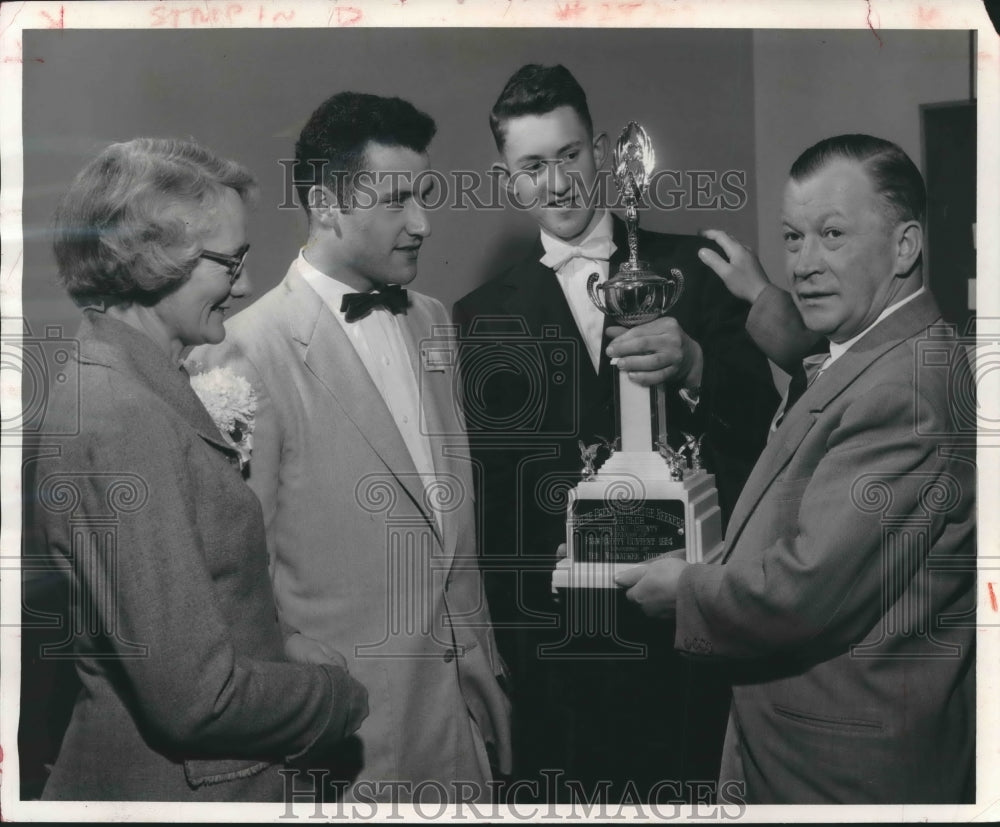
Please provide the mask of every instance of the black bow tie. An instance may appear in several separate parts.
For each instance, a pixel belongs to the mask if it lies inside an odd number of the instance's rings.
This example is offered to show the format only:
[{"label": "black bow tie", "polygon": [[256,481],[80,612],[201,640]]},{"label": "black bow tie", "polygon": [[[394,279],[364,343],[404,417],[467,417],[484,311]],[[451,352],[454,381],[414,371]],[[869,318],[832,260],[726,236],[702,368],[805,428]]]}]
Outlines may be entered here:
[{"label": "black bow tie", "polygon": [[405,312],[409,302],[406,289],[397,284],[390,284],[381,289],[363,293],[348,293],[343,296],[341,308],[347,322],[352,322],[362,319],[368,315],[377,307],[384,307],[394,314]]}]

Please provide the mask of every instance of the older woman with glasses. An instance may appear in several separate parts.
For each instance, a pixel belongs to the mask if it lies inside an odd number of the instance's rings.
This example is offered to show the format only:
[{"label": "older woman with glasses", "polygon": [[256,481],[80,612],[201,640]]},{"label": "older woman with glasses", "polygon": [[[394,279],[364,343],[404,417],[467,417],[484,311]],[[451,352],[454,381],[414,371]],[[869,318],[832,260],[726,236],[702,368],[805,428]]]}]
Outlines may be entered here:
[{"label": "older woman with glasses", "polygon": [[[110,146],[80,173],[63,201],[56,220],[55,251],[62,283],[84,311],[79,338],[79,395],[57,388],[50,400],[49,422],[79,421],[79,434],[64,440],[58,455],[39,463],[36,494],[46,543],[72,570],[77,666],[82,687],[43,798],[76,800],[281,801],[284,762],[325,755],[358,728],[367,713],[367,691],[348,674],[342,658],[323,665],[286,663],[267,568],[264,525],[260,505],[240,474],[242,459],[233,435],[223,433],[195,392],[180,361],[191,346],[224,340],[223,318],[231,298],[248,295],[246,209],[256,185],[249,171],[188,141],[138,139]],[[217,386],[240,388],[240,377],[216,377]]]}]

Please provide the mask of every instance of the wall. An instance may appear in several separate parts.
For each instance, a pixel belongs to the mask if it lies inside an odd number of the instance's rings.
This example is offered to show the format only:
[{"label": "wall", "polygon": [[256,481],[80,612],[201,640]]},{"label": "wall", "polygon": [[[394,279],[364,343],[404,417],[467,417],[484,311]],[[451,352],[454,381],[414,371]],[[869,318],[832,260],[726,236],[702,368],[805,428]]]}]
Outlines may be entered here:
[{"label": "wall", "polygon": [[[746,172],[749,201],[738,211],[696,210],[644,211],[643,226],[686,232],[717,225],[756,245],[772,279],[783,284],[783,258],[777,221],[787,168],[800,151],[820,138],[845,131],[865,131],[895,140],[920,163],[919,104],[965,98],[969,91],[969,35],[963,31],[806,31],[785,30],[357,29],[326,30],[26,31],[24,52],[40,59],[24,63],[24,313],[34,329],[54,324],[75,330],[76,311],[55,283],[47,230],[57,200],[79,168],[107,143],[141,134],[191,136],[253,168],[261,178],[264,195],[251,223],[251,272],[257,296],[278,281],[304,238],[304,219],[299,208],[277,209],[287,198],[279,159],[290,157],[297,133],[313,108],[331,93],[345,89],[401,95],[427,111],[439,122],[431,163],[446,173],[463,168],[485,174],[496,155],[486,120],[489,108],[508,76],[524,62],[566,63],[588,91],[595,123],[614,137],[629,119],[641,120],[653,136],[661,169]],[[433,234],[423,248],[417,288],[450,303],[522,254],[532,229],[526,217],[512,210],[440,209],[432,215]]]},{"label": "wall", "polygon": [[756,199],[759,227],[756,249],[773,282],[787,286],[779,221],[783,189],[791,163],[806,148],[825,137],[852,132],[863,132],[897,142],[922,170],[920,104],[968,99],[970,88],[969,32],[880,30],[877,36],[869,30],[839,31],[768,31],[753,32],[753,55],[757,188]]},{"label": "wall", "polygon": [[[629,119],[640,120],[652,134],[662,168],[748,171],[748,190],[753,188],[753,114],[751,32],[718,30],[356,29],[329,30],[26,31],[24,53],[42,59],[24,62],[25,232],[24,311],[33,328],[58,323],[74,331],[77,311],[52,280],[55,268],[46,231],[58,199],[81,166],[108,143],[140,135],[190,136],[252,168],[262,180],[263,196],[251,224],[251,275],[257,296],[278,282],[304,239],[305,223],[300,208],[277,209],[286,198],[279,159],[291,157],[296,135],[313,109],[329,94],[347,89],[404,97],[435,117],[439,132],[431,147],[432,165],[446,173],[461,168],[485,173],[496,156],[486,116],[508,76],[525,62],[565,63],[588,91],[595,123],[615,137]],[[531,230],[525,216],[512,211],[443,209],[432,213],[432,235],[422,250],[417,288],[449,304],[521,254]],[[747,237],[757,232],[754,200],[736,212],[698,211],[644,212],[643,226],[684,231],[722,224]]]}]

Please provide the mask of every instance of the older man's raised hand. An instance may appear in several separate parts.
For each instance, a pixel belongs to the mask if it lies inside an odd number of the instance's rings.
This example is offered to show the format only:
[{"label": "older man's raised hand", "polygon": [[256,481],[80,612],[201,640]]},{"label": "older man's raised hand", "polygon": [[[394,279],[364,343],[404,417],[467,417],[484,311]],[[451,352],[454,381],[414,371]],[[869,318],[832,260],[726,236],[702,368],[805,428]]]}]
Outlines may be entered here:
[{"label": "older man's raised hand", "polygon": [[750,248],[740,243],[724,231],[713,229],[703,230],[701,235],[717,244],[724,252],[728,261],[707,246],[698,251],[699,258],[717,274],[731,293],[735,296],[752,304],[770,282],[759,260]]}]

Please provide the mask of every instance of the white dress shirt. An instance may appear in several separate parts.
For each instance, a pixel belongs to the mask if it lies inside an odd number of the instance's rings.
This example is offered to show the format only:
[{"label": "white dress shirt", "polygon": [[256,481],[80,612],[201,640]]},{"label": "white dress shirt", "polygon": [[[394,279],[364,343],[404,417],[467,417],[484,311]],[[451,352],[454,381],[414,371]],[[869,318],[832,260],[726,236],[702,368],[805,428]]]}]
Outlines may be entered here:
[{"label": "white dress shirt", "polygon": [[[421,402],[417,380],[398,316],[379,306],[361,320],[347,322],[340,308],[344,294],[358,291],[313,267],[300,252],[297,262],[300,274],[321,298],[345,332],[388,408],[426,488],[434,482],[436,474],[429,437],[421,431]],[[435,510],[435,517],[440,528],[442,516]],[[432,510],[434,498],[428,497]]]},{"label": "white dress shirt", "polygon": [[541,241],[546,252],[540,263],[550,267],[561,261],[568,255],[573,255],[554,270],[586,347],[595,371],[599,371],[604,324],[604,314],[592,303],[587,290],[587,281],[590,274],[596,271],[599,275],[598,284],[602,284],[609,279],[609,259],[617,248],[612,240],[613,226],[611,214],[605,210],[603,215],[588,235],[577,245],[570,245],[541,229]]},{"label": "white dress shirt", "polygon": [[[922,285],[916,292],[884,309],[874,322],[852,338],[840,343],[829,341],[829,354],[820,354],[807,357],[802,361],[810,378],[809,386],[819,379],[820,375],[824,372],[838,359],[871,330],[893,313],[926,291]],[[788,400],[789,387],[787,388],[771,424],[770,433],[774,433],[783,419]],[[816,361],[821,361],[817,368]]]},{"label": "white dress shirt", "polygon": [[890,315],[925,292],[925,288],[921,286],[917,291],[883,310],[874,322],[857,335],[842,343],[830,342],[830,357],[821,369],[820,373],[829,368],[831,364],[839,358],[857,342],[877,325],[883,321]]}]

